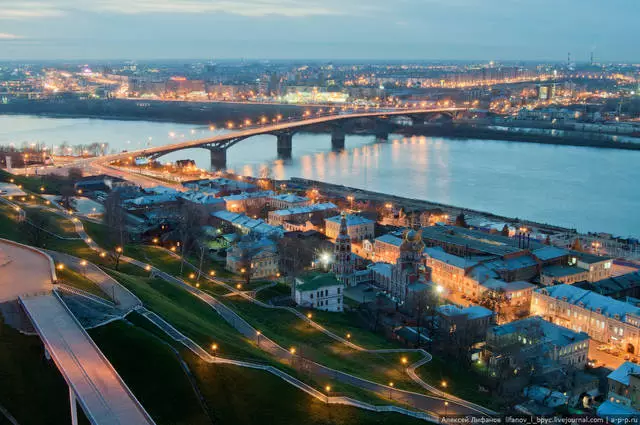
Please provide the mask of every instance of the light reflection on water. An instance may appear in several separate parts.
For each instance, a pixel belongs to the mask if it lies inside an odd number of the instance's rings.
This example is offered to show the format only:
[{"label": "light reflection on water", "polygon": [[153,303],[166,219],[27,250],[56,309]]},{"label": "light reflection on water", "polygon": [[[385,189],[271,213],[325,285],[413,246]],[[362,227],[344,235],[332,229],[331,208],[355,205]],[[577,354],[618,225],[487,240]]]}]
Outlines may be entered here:
[{"label": "light reflection on water", "polygon": [[[640,236],[640,190],[637,184],[640,179],[640,152],[480,140],[450,140],[441,138],[393,136],[389,143],[374,143],[373,136],[351,135],[346,138],[346,150],[338,153],[330,151],[330,136],[325,134],[295,134],[293,140],[293,159],[285,161],[276,158],[276,138],[270,135],[258,136],[242,141],[228,151],[228,163],[231,168],[244,174],[258,176],[268,174],[278,179],[300,177],[472,208],[509,216],[526,218],[590,231],[605,231],[624,236],[633,235]],[[204,127],[165,123],[89,120],[85,119],[57,119],[17,116],[0,116],[0,144],[43,141],[50,145],[66,142],[72,143],[107,142],[112,149],[136,149],[218,134]],[[161,160],[194,159],[201,168],[209,168],[209,153],[201,148],[169,154]]]}]

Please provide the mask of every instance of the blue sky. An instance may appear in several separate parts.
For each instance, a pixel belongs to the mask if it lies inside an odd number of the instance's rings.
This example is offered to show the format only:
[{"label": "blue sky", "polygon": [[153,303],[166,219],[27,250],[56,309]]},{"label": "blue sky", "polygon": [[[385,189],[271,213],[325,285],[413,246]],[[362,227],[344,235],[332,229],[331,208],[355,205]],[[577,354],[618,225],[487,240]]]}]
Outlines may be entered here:
[{"label": "blue sky", "polygon": [[640,0],[222,0],[0,0],[0,59],[103,59],[215,58],[395,59],[565,60],[569,50],[575,59],[586,61],[592,49],[597,59],[604,61],[640,61],[638,18],[640,14]]}]

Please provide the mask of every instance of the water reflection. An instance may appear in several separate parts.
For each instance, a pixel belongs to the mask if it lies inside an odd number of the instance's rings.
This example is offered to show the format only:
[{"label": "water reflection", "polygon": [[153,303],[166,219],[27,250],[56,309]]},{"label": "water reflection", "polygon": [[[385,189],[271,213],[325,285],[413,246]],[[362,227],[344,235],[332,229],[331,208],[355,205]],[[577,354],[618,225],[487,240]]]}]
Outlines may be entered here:
[{"label": "water reflection", "polygon": [[[291,160],[277,159],[276,140],[273,136],[255,136],[236,145],[228,151],[228,165],[242,174],[259,175],[268,172],[276,179],[301,177],[456,205],[592,231],[606,231],[621,235],[640,235],[640,192],[635,184],[640,178],[640,152],[593,149],[589,148],[478,140],[450,140],[441,138],[392,136],[389,143],[375,143],[373,136],[347,136],[345,151],[331,152],[330,136],[323,134],[296,134],[293,138],[293,151]],[[71,144],[87,144],[92,141],[107,142],[111,150],[136,149],[149,145],[155,146],[224,133],[204,127],[163,123],[0,116],[0,145],[44,142],[49,146],[59,146],[64,142]],[[162,161],[190,158],[202,169],[210,166],[209,152],[203,149],[190,149],[164,156]]]}]

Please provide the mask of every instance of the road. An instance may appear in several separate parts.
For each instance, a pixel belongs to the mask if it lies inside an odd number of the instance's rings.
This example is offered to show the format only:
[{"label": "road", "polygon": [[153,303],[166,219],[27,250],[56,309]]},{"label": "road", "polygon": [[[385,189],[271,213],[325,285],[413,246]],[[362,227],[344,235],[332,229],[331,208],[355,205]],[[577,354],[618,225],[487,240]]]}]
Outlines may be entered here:
[{"label": "road", "polygon": [[109,362],[100,351],[79,323],[54,292],[46,295],[20,297],[20,301],[54,361],[77,398],[90,422],[95,425],[115,425],[155,424],[154,422],[134,396]]}]

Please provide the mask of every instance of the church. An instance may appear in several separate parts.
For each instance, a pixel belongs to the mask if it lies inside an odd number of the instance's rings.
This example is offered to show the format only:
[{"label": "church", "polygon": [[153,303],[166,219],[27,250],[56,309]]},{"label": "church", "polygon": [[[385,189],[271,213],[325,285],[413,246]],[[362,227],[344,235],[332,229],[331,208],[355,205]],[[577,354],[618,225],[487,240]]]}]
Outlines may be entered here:
[{"label": "church", "polygon": [[[412,290],[418,290],[426,288],[429,279],[428,270],[423,268],[423,253],[425,246],[422,239],[421,231],[410,229],[405,231],[400,248],[400,254],[395,264],[381,263],[373,263],[363,270],[356,270],[356,258],[351,249],[351,239],[347,231],[346,219],[344,212],[341,219],[340,230],[335,242],[332,270],[337,280],[343,283],[347,288],[362,283],[370,284],[385,292],[390,298],[401,304],[405,302]],[[426,270],[423,274],[420,270]]]}]

